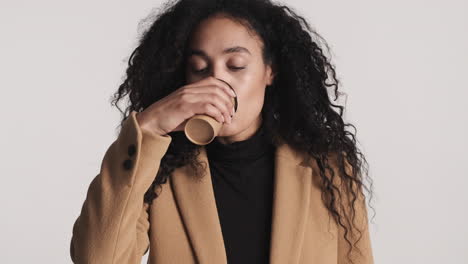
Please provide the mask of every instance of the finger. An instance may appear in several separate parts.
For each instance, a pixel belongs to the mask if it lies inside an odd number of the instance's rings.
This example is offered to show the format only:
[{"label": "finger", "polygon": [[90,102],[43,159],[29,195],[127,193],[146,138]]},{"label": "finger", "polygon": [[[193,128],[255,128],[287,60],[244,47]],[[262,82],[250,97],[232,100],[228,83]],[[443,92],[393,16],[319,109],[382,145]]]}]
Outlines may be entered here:
[{"label": "finger", "polygon": [[237,94],[231,85],[227,82],[221,79],[217,78],[216,79],[224,83],[228,86],[229,86],[230,94],[231,95],[233,95],[234,101],[233,99],[234,103],[233,103],[234,105],[234,111],[232,112],[236,112],[237,110],[238,103],[237,98]]},{"label": "finger", "polygon": [[[218,86],[212,85],[205,85],[207,86],[193,87],[186,90],[187,93],[198,94],[210,94],[217,95],[223,102],[226,106],[228,115],[229,117],[235,114],[235,106],[232,100],[232,98],[223,91],[223,89]],[[224,109],[223,112],[225,111]]]},{"label": "finger", "polygon": [[219,94],[207,93],[209,94],[205,94],[205,100],[208,100],[208,102],[214,105],[221,113],[222,114],[225,121],[226,122],[230,122],[231,120],[231,110],[229,104],[227,104]]},{"label": "finger", "polygon": [[236,96],[235,90],[232,88],[230,84],[223,80],[218,78],[212,77],[214,76],[210,76],[208,77],[203,79],[195,83],[187,85],[189,86],[187,87],[197,87],[201,85],[215,85],[219,86],[224,89],[229,96],[234,97]]},{"label": "finger", "polygon": [[231,85],[229,83],[224,80],[217,78],[215,78],[215,82],[216,82],[224,86],[224,88],[226,88],[231,96],[236,97],[236,95],[235,91]]},{"label": "finger", "polygon": [[218,122],[223,123],[225,122],[225,120],[222,113],[221,112],[217,107],[212,104],[208,102],[205,102],[201,104],[200,103],[196,110],[196,114],[205,114],[210,116],[217,120]]}]

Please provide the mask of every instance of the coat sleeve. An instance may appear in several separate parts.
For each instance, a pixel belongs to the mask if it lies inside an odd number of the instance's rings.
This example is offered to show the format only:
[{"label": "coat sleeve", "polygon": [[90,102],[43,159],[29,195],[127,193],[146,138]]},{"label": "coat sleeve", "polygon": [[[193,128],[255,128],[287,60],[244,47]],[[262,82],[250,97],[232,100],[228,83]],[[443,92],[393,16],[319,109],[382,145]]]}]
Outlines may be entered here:
[{"label": "coat sleeve", "polygon": [[[361,237],[356,230],[356,234],[350,240],[352,243],[356,242],[355,246],[358,250],[354,249],[350,254],[351,258],[355,264],[374,264],[374,261],[371,243],[369,230],[367,213],[366,206],[364,198],[359,198],[356,200],[355,213],[355,225],[361,232]],[[338,226],[338,264],[346,264],[351,263],[348,258],[348,254],[349,246],[347,242],[344,237],[346,231],[340,226]],[[361,238],[358,240],[359,236]]]},{"label": "coat sleeve", "polygon": [[[355,230],[353,234],[348,234],[351,243],[353,243],[355,248],[349,253],[349,245],[345,238],[345,230],[342,226],[338,225],[338,264],[346,264],[350,263],[359,264],[374,264],[374,260],[368,224],[368,213],[367,213],[365,197],[362,187],[358,188],[357,184],[353,183],[351,188],[356,195],[356,200],[354,206],[354,225],[361,233]],[[346,211],[346,214],[351,218],[353,214],[351,210],[350,211],[352,205],[346,202],[341,202],[338,195],[337,201],[343,206],[338,211]],[[337,186],[343,190],[342,195],[344,197],[348,197],[348,193],[344,192],[345,187],[339,178],[336,178]],[[349,175],[351,173],[351,166],[345,160],[345,169]],[[354,262],[349,262],[348,254],[353,261]],[[344,223],[344,225],[350,228],[349,223]]]},{"label": "coat sleeve", "polygon": [[150,227],[148,209],[149,205],[143,201],[144,194],[153,181],[158,170],[162,158],[165,154],[172,139],[169,135],[162,136],[154,133],[144,132],[140,128],[136,118],[137,111],[132,111],[129,116],[123,123],[118,137],[109,147],[105,153],[102,161],[100,171],[90,184],[80,213],[73,225],[70,246],[70,255],[73,263],[105,263],[118,264],[141,263],[142,256],[146,253],[149,247],[149,241],[148,232]]}]

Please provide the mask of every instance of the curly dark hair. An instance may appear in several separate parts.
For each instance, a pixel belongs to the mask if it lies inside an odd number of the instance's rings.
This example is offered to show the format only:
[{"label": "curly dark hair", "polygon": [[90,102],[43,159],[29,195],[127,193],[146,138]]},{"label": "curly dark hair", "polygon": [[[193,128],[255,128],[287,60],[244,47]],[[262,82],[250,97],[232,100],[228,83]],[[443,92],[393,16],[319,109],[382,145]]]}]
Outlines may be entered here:
[{"label": "curly dark hair", "polygon": [[[261,112],[266,130],[275,144],[282,140],[301,153],[307,153],[319,170],[322,199],[330,214],[337,223],[345,229],[344,236],[349,246],[348,257],[355,246],[351,241],[356,230],[361,236],[361,231],[354,227],[355,208],[364,189],[372,195],[372,181],[368,175],[368,165],[364,156],[357,146],[355,125],[343,122],[343,106],[334,103],[343,93],[338,91],[339,81],[329,55],[325,55],[321,46],[325,46],[329,53],[330,49],[323,37],[313,30],[306,20],[291,8],[268,0],[180,0],[166,2],[157,14],[152,14],[142,22],[152,21],[142,32],[137,46],[128,59],[128,66],[125,79],[113,97],[112,104],[117,107],[123,116],[120,126],[132,110],[141,111],[185,84],[184,67],[187,43],[190,33],[201,20],[215,14],[220,13],[244,25],[258,35],[263,41],[262,55],[264,62],[272,66],[275,76],[273,83],[266,88],[264,104]],[[196,157],[200,152],[200,147],[189,141],[181,131],[168,133],[173,138],[168,149],[161,161],[159,170],[152,185],[144,195],[144,202],[149,203],[158,196],[156,188],[161,186],[176,168],[189,164],[195,171],[195,175],[199,175],[203,166],[197,162]],[[118,102],[128,94],[129,103],[124,112],[118,105]],[[329,91],[334,93],[335,98],[331,101]],[[354,127],[354,133],[348,131],[347,127]],[[366,178],[370,183],[369,187],[364,184]],[[360,235],[355,242],[359,242]]]}]

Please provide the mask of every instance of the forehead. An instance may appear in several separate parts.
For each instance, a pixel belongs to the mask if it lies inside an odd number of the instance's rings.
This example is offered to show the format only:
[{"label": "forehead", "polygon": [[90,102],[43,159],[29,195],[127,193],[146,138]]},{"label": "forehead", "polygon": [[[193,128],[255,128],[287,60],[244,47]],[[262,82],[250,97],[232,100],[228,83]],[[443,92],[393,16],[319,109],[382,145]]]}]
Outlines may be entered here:
[{"label": "forehead", "polygon": [[237,48],[226,53],[226,48],[239,47],[243,47],[250,51],[250,56],[261,51],[261,42],[258,37],[258,36],[249,31],[247,27],[229,18],[217,15],[206,19],[200,22],[195,28],[191,35],[189,46],[190,50],[202,50],[209,54],[216,55],[222,55],[227,53],[238,52],[249,56],[249,52],[247,52],[241,48]]}]

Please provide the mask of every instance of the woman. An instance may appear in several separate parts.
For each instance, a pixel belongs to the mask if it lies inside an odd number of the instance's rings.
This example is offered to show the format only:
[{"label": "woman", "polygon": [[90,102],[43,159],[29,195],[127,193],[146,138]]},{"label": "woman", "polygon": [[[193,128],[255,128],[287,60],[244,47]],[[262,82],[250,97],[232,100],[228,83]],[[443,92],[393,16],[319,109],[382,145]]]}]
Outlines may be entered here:
[{"label": "woman", "polygon": [[[327,94],[330,87],[338,95],[338,81],[333,67],[318,44],[320,36],[312,30],[306,21],[287,7],[264,0],[180,0],[163,10],[144,34],[130,58],[126,79],[120,87],[113,102],[120,109],[117,104],[126,94],[131,102],[125,111],[119,136],[108,149],[103,159],[100,172],[91,183],[79,217],[74,224],[70,250],[72,260],[76,263],[140,263],[143,255],[149,250],[149,263],[321,263],[373,263],[363,188],[367,162],[357,147],[354,135],[347,130],[342,118],[343,107],[333,104]],[[190,143],[183,132],[186,121],[195,114],[206,114],[223,123],[220,133],[210,144],[201,146]],[[238,99],[238,109],[233,109],[232,96]]]}]

